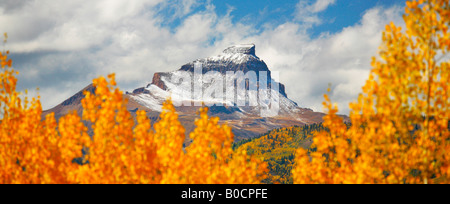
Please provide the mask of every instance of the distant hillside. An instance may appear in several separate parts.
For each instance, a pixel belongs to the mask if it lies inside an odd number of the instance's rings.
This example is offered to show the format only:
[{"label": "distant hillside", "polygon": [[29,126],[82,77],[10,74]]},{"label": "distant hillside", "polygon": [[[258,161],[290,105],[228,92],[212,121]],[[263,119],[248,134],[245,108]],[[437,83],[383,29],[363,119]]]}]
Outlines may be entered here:
[{"label": "distant hillside", "polygon": [[324,130],[323,124],[314,124],[310,125],[306,125],[301,127],[297,126],[287,128],[275,129],[259,137],[252,139],[244,140],[234,144],[234,150],[246,150],[248,155],[254,155],[259,158],[263,158],[269,165],[269,173],[268,178],[263,183],[277,183],[288,184],[293,183],[291,175],[291,171],[293,167],[293,162],[295,157],[295,153],[298,148],[308,149],[310,151],[314,151],[311,146],[312,144],[312,137],[314,132]]}]

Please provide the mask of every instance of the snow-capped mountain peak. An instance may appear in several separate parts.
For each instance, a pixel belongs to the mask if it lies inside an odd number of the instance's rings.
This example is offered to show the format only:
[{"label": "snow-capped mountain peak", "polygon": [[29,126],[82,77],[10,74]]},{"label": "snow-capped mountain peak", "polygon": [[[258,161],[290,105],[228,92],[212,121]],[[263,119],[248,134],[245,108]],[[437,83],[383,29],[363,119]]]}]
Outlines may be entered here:
[{"label": "snow-capped mountain peak", "polygon": [[245,72],[252,71],[268,71],[270,72],[265,62],[256,56],[256,46],[253,44],[242,44],[230,47],[224,50],[221,54],[214,56],[209,57],[196,60],[181,67],[180,71],[185,71],[194,72],[195,65],[201,64],[203,68],[204,73],[211,71],[217,71],[224,74],[228,71],[241,71]]},{"label": "snow-capped mountain peak", "polygon": [[239,44],[241,45],[236,45],[228,48],[226,49],[220,54],[216,56],[210,57],[204,59],[200,59],[194,62],[196,63],[200,62],[201,63],[212,64],[216,63],[229,64],[235,64],[256,63],[264,63],[264,62],[260,60],[260,58],[256,56],[256,46],[253,44]]},{"label": "snow-capped mountain peak", "polygon": [[224,54],[244,54],[256,56],[256,48],[255,44],[239,44],[241,45],[236,45],[228,48],[223,51]]},{"label": "snow-capped mountain peak", "polygon": [[197,60],[182,66],[179,70],[165,73],[155,73],[152,83],[143,88],[136,89],[133,93],[132,97],[143,105],[155,110],[159,111],[163,101],[170,96],[174,102],[188,104],[212,104],[220,106],[236,107],[232,110],[238,110],[243,113],[247,113],[256,115],[269,109],[276,107],[276,113],[270,115],[290,115],[299,113],[299,108],[296,103],[287,98],[284,85],[273,79],[273,74],[268,68],[266,64],[256,56],[255,44],[243,44],[233,46],[226,49],[220,55]]}]

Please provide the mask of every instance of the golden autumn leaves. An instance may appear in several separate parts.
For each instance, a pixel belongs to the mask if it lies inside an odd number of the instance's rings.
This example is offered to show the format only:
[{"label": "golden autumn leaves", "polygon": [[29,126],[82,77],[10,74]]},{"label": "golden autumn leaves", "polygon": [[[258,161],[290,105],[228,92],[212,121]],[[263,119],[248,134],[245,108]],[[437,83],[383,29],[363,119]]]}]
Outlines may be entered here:
[{"label": "golden autumn leaves", "polygon": [[309,154],[300,149],[297,154],[297,167],[293,170],[294,182],[299,183],[450,183],[450,142],[449,123],[450,109],[449,92],[450,88],[449,83],[450,63],[448,59],[450,48],[450,7],[448,1],[441,0],[417,1],[408,1],[405,16],[406,32],[401,32],[401,28],[392,24],[386,26],[379,59],[373,58],[371,75],[356,103],[350,104],[352,125],[349,129],[336,114],[338,107],[333,107],[327,95],[324,105],[330,112],[324,119],[324,124],[330,131],[315,135],[314,142],[317,146],[317,152]]}]

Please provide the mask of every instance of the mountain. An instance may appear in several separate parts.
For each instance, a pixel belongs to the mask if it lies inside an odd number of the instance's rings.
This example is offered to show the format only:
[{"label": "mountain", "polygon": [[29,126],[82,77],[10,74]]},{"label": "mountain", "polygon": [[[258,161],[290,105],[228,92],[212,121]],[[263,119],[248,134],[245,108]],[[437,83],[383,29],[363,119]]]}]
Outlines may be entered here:
[{"label": "mountain", "polygon": [[[254,44],[238,45],[227,48],[220,55],[196,60],[184,65],[180,69],[170,72],[155,73],[153,77],[152,82],[125,95],[129,102],[127,108],[134,115],[137,110],[145,110],[153,122],[158,121],[158,116],[162,109],[163,102],[170,97],[176,106],[180,121],[186,128],[187,134],[194,129],[194,123],[199,107],[205,105],[210,107],[209,115],[220,117],[221,123],[225,123],[232,127],[237,141],[258,136],[272,129],[318,123],[322,122],[323,113],[315,112],[307,108],[302,108],[296,103],[288,98],[285,86],[277,81],[278,73],[270,71],[266,63],[256,55],[256,48]],[[57,106],[44,112],[44,115],[54,111],[57,118],[72,110],[82,113],[81,99],[85,96],[81,93],[86,90],[94,93],[95,89],[91,84],[81,91]],[[191,140],[187,137],[185,143],[190,144]]]}]

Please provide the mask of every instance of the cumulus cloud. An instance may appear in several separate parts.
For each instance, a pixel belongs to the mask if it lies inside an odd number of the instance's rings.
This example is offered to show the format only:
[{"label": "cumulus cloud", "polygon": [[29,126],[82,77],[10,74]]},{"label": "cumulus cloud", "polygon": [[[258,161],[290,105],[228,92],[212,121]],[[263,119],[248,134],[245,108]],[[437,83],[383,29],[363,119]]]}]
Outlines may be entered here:
[{"label": "cumulus cloud", "polygon": [[[377,55],[377,50],[381,42],[381,33],[384,29],[385,25],[392,21],[398,25],[404,26],[401,15],[402,9],[399,7],[388,8],[376,7],[365,12],[360,22],[350,27],[345,28],[340,32],[333,34],[324,34],[315,39],[309,39],[297,33],[298,36],[292,35],[285,35],[292,37],[284,40],[288,42],[297,39],[301,39],[289,47],[297,47],[297,51],[292,50],[270,53],[272,52],[264,53],[267,57],[271,56],[279,59],[268,62],[273,67],[280,67],[282,79],[286,83],[288,88],[287,93],[296,101],[305,107],[310,107],[315,110],[322,111],[323,94],[327,91],[328,83],[332,83],[332,92],[330,93],[332,100],[339,105],[341,113],[348,113],[349,110],[348,103],[356,99],[369,75],[370,69],[371,57]],[[285,62],[288,58],[297,59],[289,62]]]},{"label": "cumulus cloud", "polygon": [[335,0],[317,0],[312,6],[312,12],[314,12],[314,13],[323,11],[329,6],[335,3],[337,1]]},{"label": "cumulus cloud", "polygon": [[322,20],[318,17],[317,13],[321,12],[325,10],[331,5],[335,4],[336,0],[317,0],[313,3],[307,0],[300,0],[296,7],[295,19],[298,21],[305,23],[305,24],[310,26],[320,24],[322,23]]},{"label": "cumulus cloud", "polygon": [[171,13],[171,17],[170,18],[166,18],[166,20],[171,21],[181,18],[187,15],[192,12],[192,10],[200,5],[203,1],[201,2],[197,0],[168,0],[161,2],[159,6],[159,10],[164,10],[169,13]]},{"label": "cumulus cloud", "polygon": [[[280,72],[280,81],[286,85],[288,96],[302,106],[312,108],[317,111],[322,111],[321,103],[329,82],[333,84],[332,99],[340,104],[342,114],[348,112],[348,102],[355,99],[370,71],[370,58],[375,55],[381,40],[381,32],[389,20],[401,25],[401,9],[396,7],[390,8],[374,8],[366,11],[360,22],[337,33],[325,34],[312,39],[307,30],[315,24],[305,24],[306,20],[287,21],[279,25],[268,24],[259,29],[245,21],[233,21],[232,8],[223,17],[217,14],[211,1],[191,0],[187,1],[171,0],[141,0],[91,1],[87,0],[73,1],[46,0],[36,1],[21,1],[1,0],[0,9],[0,24],[3,30],[8,32],[10,37],[7,46],[12,52],[13,66],[20,72],[18,85],[20,89],[27,89],[35,93],[35,87],[39,87],[44,109],[51,108],[89,84],[93,78],[114,72],[121,88],[128,91],[144,86],[151,81],[154,72],[172,71],[193,60],[217,54],[230,45],[244,43],[255,43],[257,47],[256,54],[266,62],[271,70]],[[316,14],[335,4],[336,0],[320,0],[305,4],[303,0],[298,3],[298,8],[304,8],[309,13],[301,15],[319,19]],[[175,27],[166,26],[167,22],[177,21],[181,22]]]}]

